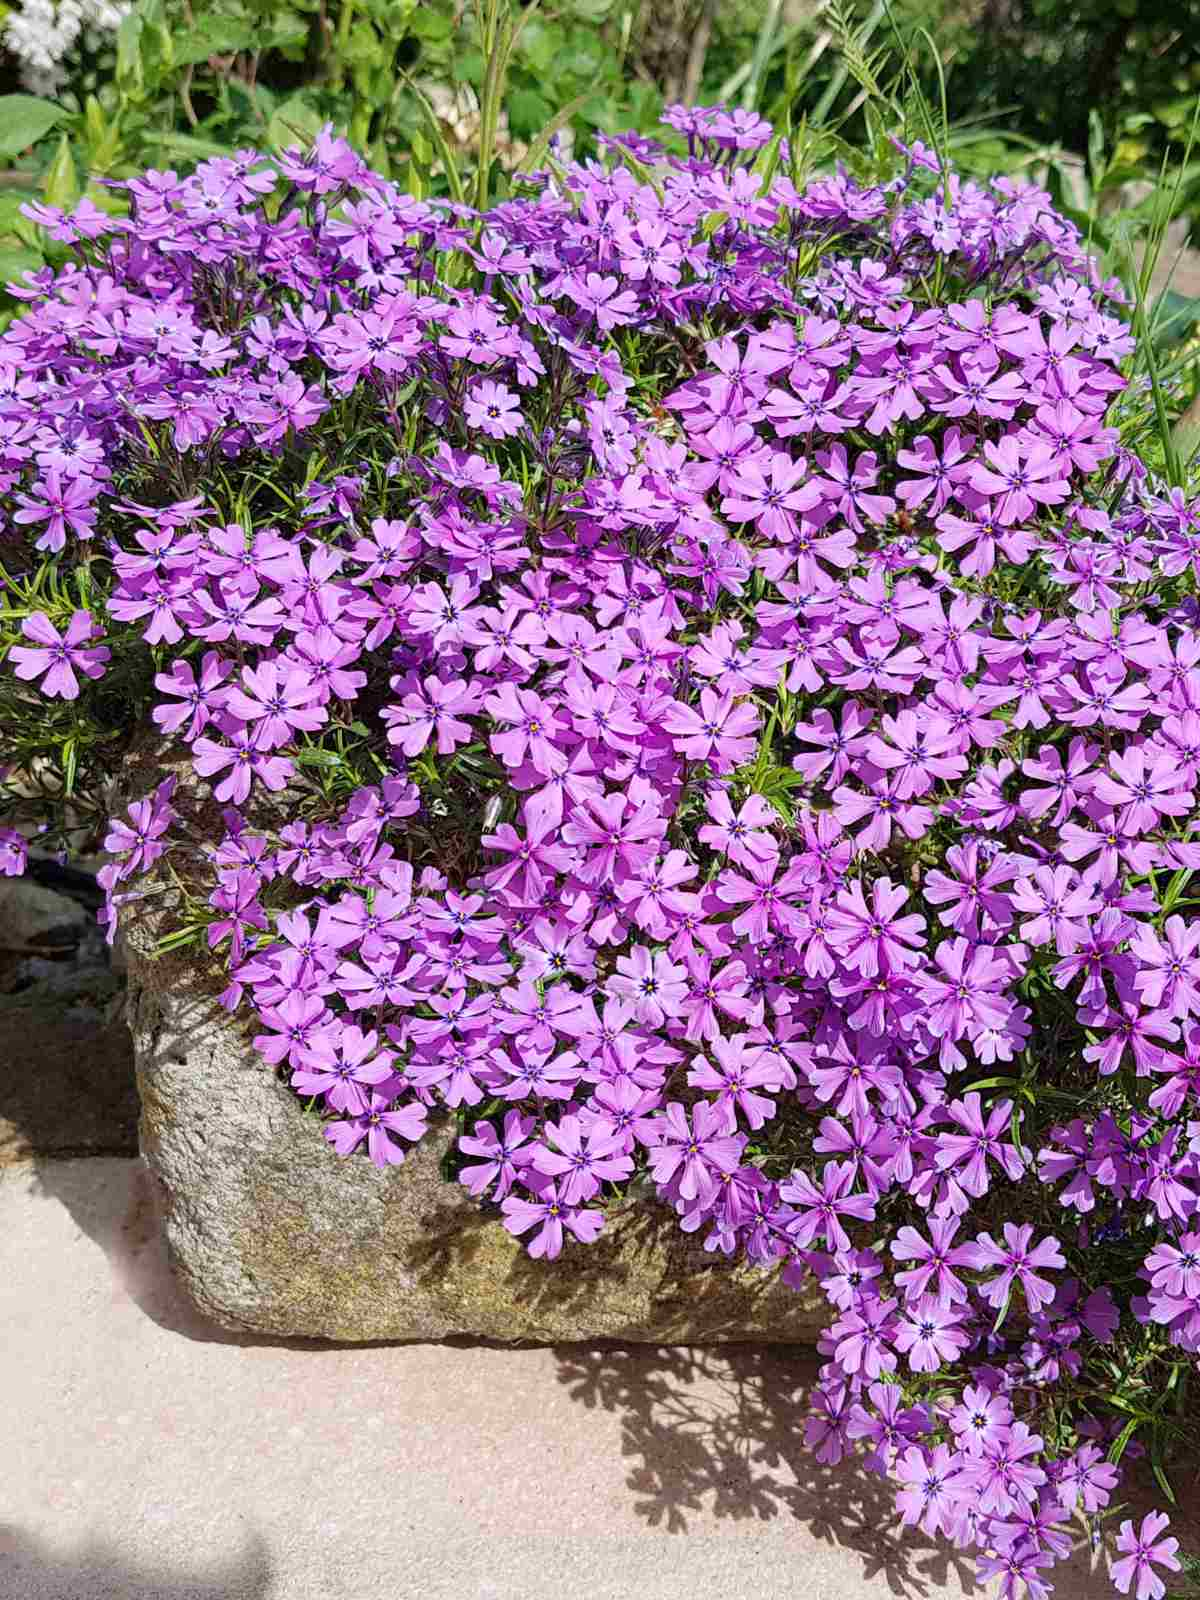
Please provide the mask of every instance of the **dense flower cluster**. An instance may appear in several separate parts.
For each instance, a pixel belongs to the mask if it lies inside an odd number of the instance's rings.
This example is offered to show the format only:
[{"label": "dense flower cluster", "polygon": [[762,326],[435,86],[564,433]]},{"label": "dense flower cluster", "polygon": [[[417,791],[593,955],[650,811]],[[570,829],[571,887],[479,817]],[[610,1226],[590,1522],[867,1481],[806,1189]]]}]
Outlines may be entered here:
[{"label": "dense flower cluster", "polygon": [[[28,312],[0,338],[0,489],[11,507],[8,690],[82,708],[117,674],[224,809],[225,837],[198,849],[172,776],[110,827],[109,925],[172,864],[206,896],[207,941],[229,959],[228,1006],[254,1008],[258,1049],[321,1114],[333,1149],[391,1165],[447,1111],[459,1121],[460,1180],[540,1257],[595,1239],[615,1193],[654,1194],[707,1249],[819,1283],[832,1308],[809,1440],[827,1462],[857,1443],[896,1484],[902,1517],[972,1548],[1005,1595],[1045,1595],[1074,1513],[1093,1520],[1112,1497],[1129,1412],[1104,1402],[1126,1380],[1150,1413],[1200,1347],[1200,924],[1190,914],[1200,756],[1200,519],[1180,492],[1161,490],[1128,445],[1138,416],[1120,367],[1132,348],[1115,283],[1100,284],[1076,233],[1030,185],[963,183],[914,146],[885,185],[771,175],[781,147],[752,113],[672,109],[686,157],[640,139],[612,141],[607,163],[558,167],[485,216],[404,196],[329,135],[271,164],[253,154],[128,181],[129,219],[34,209],[72,260],[27,281]],[[1114,1583],[1156,1600],[1176,1549],[1156,1515],[1121,1531]],[[0,838],[0,869],[22,870],[23,836]]]}]

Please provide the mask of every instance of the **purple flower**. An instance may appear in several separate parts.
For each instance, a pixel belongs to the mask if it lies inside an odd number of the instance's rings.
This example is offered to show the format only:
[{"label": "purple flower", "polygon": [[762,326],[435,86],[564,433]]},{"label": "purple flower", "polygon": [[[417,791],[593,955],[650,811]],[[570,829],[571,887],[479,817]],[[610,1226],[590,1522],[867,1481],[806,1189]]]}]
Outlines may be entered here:
[{"label": "purple flower", "polygon": [[929,1448],[914,1446],[904,1450],[894,1468],[894,1475],[901,1487],[895,1499],[904,1525],[919,1524],[926,1533],[934,1535],[952,1522],[960,1499],[964,1492],[963,1476],[957,1459],[945,1444]]},{"label": "purple flower", "polygon": [[794,537],[796,530],[795,514],[811,509],[822,501],[821,489],[809,480],[805,460],[794,461],[787,453],[773,452],[766,461],[756,458],[745,461],[721,503],[722,513],[736,522],[756,522],[766,537],[784,540]]},{"label": "purple flower", "polygon": [[1187,923],[1180,915],[1172,915],[1165,920],[1165,941],[1150,926],[1140,926],[1130,941],[1130,949],[1141,964],[1134,981],[1144,1004],[1153,1008],[1161,1008],[1169,1018],[1184,1018],[1200,1010],[1200,920]]},{"label": "purple flower", "polygon": [[961,1401],[950,1411],[949,1422],[959,1445],[969,1457],[978,1457],[1001,1440],[1013,1419],[1012,1408],[1007,1398],[980,1385],[968,1385],[963,1389]]},{"label": "purple flower", "polygon": [[[331,132],[276,161],[249,150],[127,180],[120,218],[34,208],[73,256],[15,289],[23,310],[0,334],[0,484],[14,549],[0,652],[13,654],[1,871],[20,871],[27,839],[55,848],[94,812],[127,723],[165,736],[180,786],[124,796],[99,877],[106,931],[170,861],[266,1063],[286,1065],[332,1145],[394,1165],[430,1115],[460,1114],[460,1180],[541,1256],[598,1235],[604,1186],[647,1175],[683,1231],[712,1258],[772,1269],[793,1289],[817,1280],[834,1310],[806,1436],[830,1465],[861,1438],[908,1519],[975,1551],[1006,1593],[1044,1594],[1069,1504],[1093,1518],[1117,1491],[1103,1454],[1123,1425],[1101,1407],[1105,1361],[1137,1327],[1182,1360],[1200,1351],[1200,954],[1193,911],[1200,761],[1200,510],[1135,454],[1148,398],[1121,373],[1134,348],[1118,285],[1100,279],[1077,229],[1024,177],[966,182],[929,149],[898,144],[895,173],[873,184],[759,162],[772,131],[754,112],[676,106],[664,114],[684,155],[642,135],[601,135],[597,160],[561,160],[480,220],[400,193]],[[220,839],[204,842],[180,763],[226,807]],[[1061,1248],[1033,1221],[1058,1203],[1076,1213]],[[244,316],[209,303],[235,281]],[[1064,1095],[1078,1102],[1065,1126],[1045,1126]]]},{"label": "purple flower", "polygon": [[955,1360],[969,1342],[968,1336],[960,1329],[962,1315],[939,1302],[935,1296],[923,1295],[915,1303],[911,1301],[893,1336],[894,1346],[902,1353],[906,1353],[913,1372],[932,1372]]},{"label": "purple flower", "polygon": [[908,897],[907,891],[885,879],[878,879],[873,886],[870,906],[866,904],[861,886],[856,882],[837,894],[836,907],[827,917],[828,939],[832,947],[864,977],[873,977],[882,972],[898,972],[915,967],[917,959],[913,949],[922,939],[923,919],[916,915],[897,916],[896,912]]},{"label": "purple flower", "polygon": [[482,699],[482,689],[459,678],[446,680],[430,675],[421,682],[414,673],[401,678],[394,678],[391,685],[394,691],[406,691],[399,704],[386,706],[382,715],[389,724],[388,740],[409,757],[419,754],[435,735],[438,754],[447,755],[472,739],[474,731],[468,718],[478,713]]},{"label": "purple flower", "polygon": [[913,1443],[929,1431],[929,1415],[923,1407],[904,1407],[901,1389],[897,1384],[876,1382],[870,1385],[867,1392],[871,1403],[869,1408],[861,1403],[852,1404],[846,1430],[850,1438],[868,1441],[872,1447],[864,1459],[867,1469],[885,1476],[889,1472],[898,1451]]},{"label": "purple flower", "polygon": [[223,661],[216,651],[206,651],[202,659],[199,679],[190,662],[177,660],[173,663],[170,672],[156,675],[155,687],[162,694],[180,698],[177,706],[167,699],[152,710],[153,721],[166,733],[181,732],[185,739],[193,741],[224,703],[225,692],[222,687],[231,672],[231,664]]},{"label": "purple flower", "polygon": [[989,1233],[981,1233],[969,1248],[971,1256],[970,1266],[983,1270],[996,1266],[1002,1269],[999,1275],[980,1286],[980,1292],[991,1305],[999,1309],[1008,1301],[1014,1282],[1022,1288],[1030,1312],[1035,1313],[1052,1302],[1055,1294],[1054,1286],[1035,1271],[1065,1267],[1066,1263],[1057,1240],[1048,1236],[1031,1248],[1033,1226],[1004,1223],[1004,1244],[998,1244]]},{"label": "purple flower", "polygon": [[998,1600],[1048,1600],[1054,1586],[1043,1581],[1039,1576],[1039,1571],[1055,1564],[1054,1554],[1039,1549],[1033,1541],[1020,1538],[994,1555],[983,1555],[976,1561],[976,1576],[983,1582],[1000,1579],[999,1587],[995,1592]]},{"label": "purple flower", "polygon": [[607,982],[606,993],[627,1004],[637,1020],[659,1028],[668,1016],[678,1016],[683,1009],[688,990],[686,969],[673,963],[664,951],[651,952],[645,945],[632,946],[631,954],[617,958],[617,971]]},{"label": "purple flower", "polygon": [[794,934],[804,931],[805,919],[792,903],[802,889],[810,886],[810,873],[802,862],[793,861],[785,866],[777,856],[762,860],[752,859],[745,875],[726,869],[716,882],[716,896],[724,905],[745,906],[730,926],[735,934],[747,938],[756,945],[765,943],[775,931]]},{"label": "purple flower", "polygon": [[698,830],[698,839],[743,866],[772,859],[779,853],[778,842],[770,830],[779,822],[778,813],[760,796],[751,793],[735,813],[726,790],[714,789],[708,794],[707,813],[710,821]]},{"label": "purple flower", "polygon": [[9,876],[20,876],[25,873],[27,865],[28,842],[22,834],[11,828],[0,828],[0,875]]},{"label": "purple flower", "polygon": [[365,1096],[365,1104],[361,1112],[324,1124],[323,1134],[341,1156],[352,1154],[365,1139],[370,1160],[378,1167],[402,1164],[407,1152],[399,1140],[418,1141],[426,1130],[427,1107],[413,1102],[392,1110],[394,1095],[370,1089]]},{"label": "purple flower", "polygon": [[98,512],[94,503],[100,491],[100,484],[85,476],[67,476],[58,466],[49,466],[43,478],[34,483],[32,494],[19,493],[16,498],[21,508],[12,514],[16,524],[46,524],[35,542],[36,549],[57,552],[64,549],[68,530],[83,541],[93,536]]},{"label": "purple flower", "polygon": [[715,1046],[721,1039],[721,1028],[726,1018],[745,1021],[754,1007],[747,994],[748,980],[745,965],[739,961],[727,962],[717,970],[708,954],[696,953],[687,960],[687,969],[691,985],[682,1013],[686,1021],[685,1037],[692,1042],[707,1040]]},{"label": "purple flower", "polygon": [[827,1250],[847,1250],[852,1246],[841,1220],[844,1216],[859,1221],[871,1221],[875,1215],[875,1204],[870,1196],[850,1193],[856,1177],[854,1164],[830,1162],[822,1170],[819,1188],[803,1171],[795,1170],[780,1188],[780,1196],[795,1208],[797,1215],[789,1224],[789,1234],[799,1247],[809,1246],[819,1233]]},{"label": "purple flower", "polygon": [[540,774],[547,777],[564,766],[563,755],[553,742],[565,733],[555,709],[534,693],[506,684],[487,698],[483,707],[495,721],[510,724],[506,731],[492,735],[491,748],[509,768],[517,768],[528,758]]},{"label": "purple flower", "polygon": [[215,788],[216,799],[223,802],[243,803],[249,795],[253,779],[257,778],[267,788],[276,792],[284,787],[295,769],[290,761],[282,757],[270,755],[257,729],[252,731],[235,727],[225,733],[230,742],[227,746],[205,737],[197,738],[192,747],[195,770],[200,776],[211,777],[227,768],[231,769]]},{"label": "purple flower", "polygon": [[464,403],[464,415],[469,426],[479,429],[493,439],[505,439],[519,432],[524,424],[520,410],[518,397],[503,385],[489,380],[483,380],[472,387]]},{"label": "purple flower", "polygon": [[465,1134],[458,1140],[460,1151],[482,1159],[463,1168],[458,1179],[476,1197],[488,1196],[502,1201],[532,1159],[531,1135],[536,1127],[535,1119],[522,1116],[517,1110],[510,1110],[504,1117],[502,1133],[489,1121],[479,1121],[471,1134]]},{"label": "purple flower", "polygon": [[974,1265],[971,1244],[953,1245],[961,1224],[957,1218],[942,1219],[932,1218],[928,1226],[931,1241],[927,1241],[911,1226],[902,1226],[890,1244],[891,1254],[898,1260],[919,1262],[918,1266],[896,1274],[895,1281],[904,1288],[909,1299],[916,1299],[932,1293],[939,1304],[946,1306],[968,1300],[967,1287],[953,1269]]},{"label": "purple flower", "polygon": [[326,721],[328,715],[323,707],[315,703],[316,691],[303,670],[282,660],[265,662],[257,668],[245,667],[242,672],[243,689],[235,686],[226,692],[224,708],[245,723],[255,725],[255,744],[258,749],[266,750],[290,743],[296,730],[314,731]]},{"label": "purple flower", "polygon": [[533,900],[544,893],[556,872],[568,869],[573,864],[574,852],[555,841],[556,828],[548,814],[528,800],[521,810],[525,831],[524,837],[509,823],[502,824],[494,834],[483,835],[481,842],[484,847],[508,855],[510,859],[487,873],[486,882],[496,891],[511,886],[515,892],[523,892]]},{"label": "purple flower", "polygon": [[1132,1521],[1123,1520],[1117,1539],[1117,1548],[1124,1553],[1121,1558],[1111,1563],[1110,1574],[1113,1584],[1121,1594],[1127,1594],[1135,1584],[1136,1600],[1163,1600],[1167,1586],[1153,1569],[1156,1565],[1177,1573],[1182,1567],[1176,1556],[1179,1541],[1173,1537],[1161,1539],[1161,1535],[1169,1524],[1169,1518],[1165,1513],[1151,1512],[1144,1517],[1139,1530],[1135,1533]]},{"label": "purple flower", "polygon": [[998,992],[1009,978],[1011,970],[1005,962],[994,956],[989,945],[973,945],[967,938],[957,937],[940,944],[934,953],[934,961],[940,972],[939,976],[919,976],[918,981],[929,1006],[928,1026],[936,1036],[952,1042],[965,1034],[972,1035],[984,1028],[1001,1026],[1007,1018],[1007,1007]]},{"label": "purple flower", "polygon": [[541,1143],[533,1147],[531,1163],[536,1171],[558,1179],[558,1189],[562,1200],[570,1207],[591,1200],[600,1190],[602,1183],[619,1181],[631,1176],[633,1164],[619,1135],[607,1134],[593,1126],[588,1128],[577,1115],[567,1115],[557,1123],[547,1123],[542,1136],[553,1148]]},{"label": "purple flower", "polygon": [[877,1379],[882,1373],[896,1370],[896,1357],[891,1347],[895,1344],[899,1326],[894,1314],[896,1303],[894,1299],[864,1298],[835,1322],[830,1332],[831,1339],[835,1341],[835,1354],[838,1364],[847,1374],[869,1380]]},{"label": "purple flower", "polygon": [[526,1247],[531,1257],[553,1259],[561,1253],[564,1240],[564,1227],[581,1243],[593,1242],[603,1227],[603,1213],[594,1208],[573,1206],[564,1200],[553,1180],[547,1177],[541,1179],[531,1200],[511,1193],[501,1201],[505,1229],[517,1236],[538,1228]]},{"label": "purple flower", "polygon": [[1107,1461],[1102,1451],[1095,1444],[1083,1444],[1067,1460],[1055,1481],[1055,1490],[1065,1510],[1072,1511],[1079,1504],[1086,1515],[1094,1515],[1105,1507],[1119,1479],[1118,1468]]},{"label": "purple flower", "polygon": [[1030,1459],[1040,1453],[1044,1441],[1020,1420],[1000,1427],[991,1439],[982,1443],[977,1453],[964,1460],[961,1483],[976,1499],[980,1511],[1006,1515],[1023,1501],[1033,1497],[1040,1486],[1046,1482],[1046,1473]]},{"label": "purple flower", "polygon": [[1103,772],[1095,779],[1094,792],[1104,803],[1121,807],[1120,826],[1132,833],[1147,832],[1156,827],[1161,816],[1184,816],[1191,810],[1193,789],[1170,752],[1134,745],[1125,751],[1112,753],[1108,772]]},{"label": "purple flower", "polygon": [[775,1113],[775,1100],[754,1091],[765,1088],[777,1094],[782,1086],[779,1065],[758,1045],[753,1044],[743,1034],[726,1040],[718,1035],[712,1039],[710,1048],[716,1064],[712,1064],[703,1056],[695,1057],[688,1073],[688,1084],[716,1093],[715,1106],[725,1113],[731,1132],[737,1128],[737,1112],[741,1112],[751,1129],[759,1130]]},{"label": "purple flower", "polygon": [[368,1110],[370,1089],[382,1083],[392,1075],[391,1055],[378,1052],[379,1039],[376,1032],[365,1033],[356,1026],[341,1027],[336,1038],[329,1034],[316,1036],[302,1055],[303,1064],[292,1069],[291,1085],[303,1095],[321,1094],[330,1108],[358,1117]]},{"label": "purple flower", "polygon": [[676,1101],[666,1105],[659,1127],[658,1141],[648,1152],[651,1175],[658,1184],[672,1186],[684,1201],[707,1201],[715,1194],[719,1174],[732,1172],[738,1164],[744,1139],[730,1132],[726,1118],[717,1108],[705,1101],[696,1105],[689,1120],[687,1109]]},{"label": "purple flower", "polygon": [[716,772],[727,772],[750,757],[754,749],[754,733],[759,724],[759,713],[748,703],[736,704],[732,695],[706,688],[701,690],[699,709],[675,702],[663,717],[663,726],[672,736],[676,749],[690,760],[708,762]]},{"label": "purple flower", "polygon": [[1157,1294],[1174,1300],[1200,1303],[1200,1231],[1191,1231],[1180,1236],[1176,1243],[1161,1242],[1146,1257],[1145,1266],[1150,1275],[1151,1287]]},{"label": "purple flower", "polygon": [[1057,503],[1068,498],[1069,487],[1062,474],[1057,455],[1049,445],[1036,443],[1024,444],[1013,436],[1006,436],[997,442],[985,441],[982,452],[991,466],[975,465],[969,480],[972,487],[984,494],[997,496],[997,519],[1008,526],[1020,524],[1034,515],[1038,506]]},{"label": "purple flower", "polygon": [[106,647],[84,645],[98,632],[88,611],[78,610],[73,613],[64,633],[60,634],[44,613],[36,611],[22,622],[21,633],[34,642],[36,647],[12,646],[9,653],[17,677],[27,681],[42,678],[40,688],[47,696],[73,700],[79,697],[80,689],[77,671],[93,679],[101,677],[111,653]]},{"label": "purple flower", "polygon": [[1024,1164],[1018,1152],[1000,1137],[1011,1121],[1012,1102],[1002,1100],[991,1109],[985,1122],[982,1112],[980,1094],[973,1092],[948,1104],[945,1112],[964,1132],[939,1134],[934,1158],[939,1169],[945,1173],[953,1173],[955,1180],[968,1195],[979,1196],[986,1192],[989,1182],[987,1163],[989,1159],[997,1162],[1006,1175],[1013,1180],[1020,1176]]},{"label": "purple flower", "polygon": [[130,873],[144,870],[160,858],[166,848],[162,838],[177,816],[170,803],[177,779],[172,775],[158,785],[151,797],[131,804],[127,811],[128,820],[114,819],[102,846],[108,854],[125,856],[124,871]]}]

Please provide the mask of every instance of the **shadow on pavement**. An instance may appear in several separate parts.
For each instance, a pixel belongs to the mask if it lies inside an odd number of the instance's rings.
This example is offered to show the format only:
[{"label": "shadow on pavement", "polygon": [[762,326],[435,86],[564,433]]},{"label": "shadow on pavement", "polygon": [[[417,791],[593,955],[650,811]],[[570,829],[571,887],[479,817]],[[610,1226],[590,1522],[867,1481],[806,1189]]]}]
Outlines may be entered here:
[{"label": "shadow on pavement", "polygon": [[0,1592],[9,1600],[269,1600],[274,1586],[273,1569],[262,1536],[252,1534],[242,1555],[217,1561],[210,1572],[187,1576],[156,1573],[139,1566],[132,1566],[101,1539],[83,1540],[69,1556],[43,1547],[34,1536],[0,1523]]},{"label": "shadow on pavement", "polygon": [[[973,1580],[974,1557],[915,1529],[903,1529],[896,1518],[892,1486],[864,1469],[854,1453],[836,1466],[822,1465],[803,1441],[808,1389],[817,1377],[817,1360],[803,1347],[732,1345],[717,1348],[556,1346],[559,1380],[580,1405],[622,1415],[622,1450],[629,1464],[625,1482],[637,1514],[652,1528],[685,1535],[701,1517],[767,1523],[782,1517],[796,1518],[818,1540],[859,1554],[864,1582],[883,1579],[897,1598],[934,1600],[954,1580],[967,1593],[983,1593]],[[1113,1592],[1078,1522],[1070,1530],[1079,1535],[1073,1557],[1053,1570],[1055,1600],[1098,1600]],[[1190,1554],[1200,1550],[1200,1467],[1183,1460],[1173,1474],[1181,1507],[1172,1514],[1172,1530]],[[1163,1506],[1163,1495],[1147,1474],[1135,1469],[1122,1487],[1120,1520]],[[797,1593],[803,1594],[803,1574],[797,1573]]]},{"label": "shadow on pavement", "polygon": [[[895,1595],[914,1598],[938,1595],[954,1576],[970,1592],[971,1561],[942,1542],[895,1525],[891,1490],[882,1480],[861,1470],[853,1459],[832,1467],[821,1464],[803,1442],[807,1390],[816,1378],[816,1362],[808,1348],[740,1345],[708,1348],[560,1347],[558,1378],[584,1407],[622,1413],[622,1451],[630,1463],[626,1483],[638,1514],[654,1529],[684,1535],[701,1516],[765,1523],[787,1516],[805,1524],[815,1538],[861,1555],[863,1581],[883,1577]],[[803,1573],[797,1573],[798,1594],[803,1592]]]}]

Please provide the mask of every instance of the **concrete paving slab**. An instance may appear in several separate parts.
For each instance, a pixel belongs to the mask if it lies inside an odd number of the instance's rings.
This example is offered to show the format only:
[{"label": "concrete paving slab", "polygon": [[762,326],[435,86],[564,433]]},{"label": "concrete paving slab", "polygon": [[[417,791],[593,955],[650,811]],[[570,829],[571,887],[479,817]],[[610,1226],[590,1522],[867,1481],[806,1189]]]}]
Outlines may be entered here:
[{"label": "concrete paving slab", "polygon": [[[811,1355],[786,1349],[502,1348],[467,1345],[343,1347],[257,1342],[207,1326],[175,1293],[159,1239],[151,1183],[137,1160],[93,1159],[11,1167],[0,1176],[0,1344],[0,1595],[5,1600],[565,1600],[870,1600],[886,1596],[928,1600],[974,1593],[963,1562],[937,1542],[896,1530],[879,1480],[846,1467],[823,1469],[800,1444],[803,1387],[812,1377]],[[1058,1582],[1058,1600],[1092,1600],[1109,1591],[1083,1551]]]}]

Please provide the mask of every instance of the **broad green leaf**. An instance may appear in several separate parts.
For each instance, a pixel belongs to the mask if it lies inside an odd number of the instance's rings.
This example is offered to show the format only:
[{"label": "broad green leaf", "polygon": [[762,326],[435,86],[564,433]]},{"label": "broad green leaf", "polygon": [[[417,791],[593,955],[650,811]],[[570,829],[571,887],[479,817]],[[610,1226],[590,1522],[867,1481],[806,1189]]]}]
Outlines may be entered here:
[{"label": "broad green leaf", "polygon": [[[20,207],[39,198],[36,188],[32,186],[27,190],[7,190],[0,193],[0,235],[16,232],[26,220],[22,215]],[[36,237],[36,233],[31,236],[31,240]]]},{"label": "broad green leaf", "polygon": [[536,136],[550,118],[552,107],[536,90],[523,88],[513,90],[508,97],[507,108],[511,132],[519,139],[526,140]]},{"label": "broad green leaf", "polygon": [[432,5],[424,4],[418,6],[409,19],[409,28],[419,38],[434,44],[450,40],[453,28],[453,20],[448,10],[444,11]]},{"label": "broad green leaf", "polygon": [[259,48],[278,50],[285,53],[303,48],[307,44],[308,28],[304,20],[294,13],[282,13],[276,18],[273,26],[264,40],[259,42]]},{"label": "broad green leaf", "polygon": [[413,13],[418,9],[417,0],[366,0],[365,10],[380,27],[385,36],[398,43],[408,31],[413,22]]},{"label": "broad green leaf", "polygon": [[341,52],[344,61],[354,69],[364,70],[379,66],[385,59],[385,49],[374,26],[365,20],[356,24],[343,44]]},{"label": "broad green leaf", "polygon": [[211,15],[204,18],[185,35],[175,39],[175,61],[178,66],[197,63],[213,56],[233,55],[262,46],[264,42],[260,31],[248,22],[227,16]]},{"label": "broad green leaf", "polygon": [[66,111],[49,101],[26,95],[16,94],[0,97],[0,157],[14,157],[41,139],[66,117]]}]

